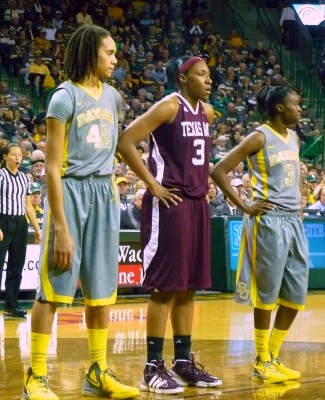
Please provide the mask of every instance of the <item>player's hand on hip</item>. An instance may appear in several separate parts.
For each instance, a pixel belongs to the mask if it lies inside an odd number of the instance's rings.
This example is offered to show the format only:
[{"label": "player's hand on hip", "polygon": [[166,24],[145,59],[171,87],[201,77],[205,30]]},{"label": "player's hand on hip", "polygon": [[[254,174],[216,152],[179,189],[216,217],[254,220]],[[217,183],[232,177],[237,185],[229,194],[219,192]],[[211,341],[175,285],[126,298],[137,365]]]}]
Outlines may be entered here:
[{"label": "player's hand on hip", "polygon": [[154,187],[150,188],[152,195],[162,202],[162,204],[168,208],[170,207],[170,203],[174,205],[176,205],[180,202],[182,202],[182,198],[177,195],[177,192],[180,192],[181,190],[177,188],[171,188],[169,189],[164,187],[157,183]]},{"label": "player's hand on hip", "polygon": [[73,241],[69,233],[61,233],[55,235],[54,248],[54,261],[58,268],[62,270],[69,270],[72,266],[72,261],[73,257],[74,247]]},{"label": "player's hand on hip", "polygon": [[263,214],[276,209],[278,208],[273,204],[265,201],[257,200],[248,205],[247,209],[245,209],[245,213],[252,215]]}]

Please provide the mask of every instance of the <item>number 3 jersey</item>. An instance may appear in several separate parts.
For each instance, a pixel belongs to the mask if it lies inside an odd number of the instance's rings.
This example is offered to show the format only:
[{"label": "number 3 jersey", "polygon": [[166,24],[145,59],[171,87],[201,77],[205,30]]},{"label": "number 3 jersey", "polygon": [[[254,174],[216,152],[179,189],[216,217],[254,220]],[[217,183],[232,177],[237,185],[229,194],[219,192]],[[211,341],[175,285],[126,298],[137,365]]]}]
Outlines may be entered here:
[{"label": "number 3 jersey", "polygon": [[208,190],[209,166],[209,158],[211,142],[209,134],[209,123],[203,106],[200,101],[194,111],[192,107],[186,99],[176,92],[169,96],[177,95],[179,104],[179,108],[175,118],[171,124],[163,124],[150,134],[150,140],[149,169],[159,183],[168,188],[180,188],[182,192],[185,196],[196,198],[202,198],[207,194]]},{"label": "number 3 jersey", "polygon": [[287,129],[287,136],[285,137],[279,134],[266,124],[255,129],[265,134],[265,144],[259,152],[247,158],[251,185],[253,192],[253,199],[266,200],[276,205],[279,209],[291,211],[300,210],[300,202],[301,197],[299,188],[300,184],[300,173],[299,150],[296,133],[291,130]]},{"label": "number 3 jersey", "polygon": [[85,177],[92,174],[101,175],[109,175],[113,173],[114,167],[113,163],[118,137],[118,113],[121,108],[122,101],[119,93],[112,87],[103,82],[101,85],[101,94],[98,99],[93,98],[83,87],[70,81],[66,81],[58,87],[52,96],[47,113],[47,117],[52,117],[66,124],[66,133],[64,147],[64,156],[62,170],[62,176]]}]

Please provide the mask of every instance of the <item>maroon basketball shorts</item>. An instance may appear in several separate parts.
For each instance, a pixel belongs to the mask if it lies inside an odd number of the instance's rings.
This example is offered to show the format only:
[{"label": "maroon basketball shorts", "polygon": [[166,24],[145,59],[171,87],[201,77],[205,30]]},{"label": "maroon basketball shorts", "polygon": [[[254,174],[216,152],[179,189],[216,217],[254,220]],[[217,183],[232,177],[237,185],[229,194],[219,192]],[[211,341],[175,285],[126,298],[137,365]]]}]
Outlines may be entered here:
[{"label": "maroon basketball shorts", "polygon": [[210,216],[208,204],[205,198],[200,199],[186,198],[176,206],[171,204],[169,209],[164,206],[147,191],[143,200],[141,214],[141,243],[143,255],[143,265],[144,275],[143,288],[148,291],[176,291],[199,290],[211,288],[210,257],[211,240],[210,235]]}]

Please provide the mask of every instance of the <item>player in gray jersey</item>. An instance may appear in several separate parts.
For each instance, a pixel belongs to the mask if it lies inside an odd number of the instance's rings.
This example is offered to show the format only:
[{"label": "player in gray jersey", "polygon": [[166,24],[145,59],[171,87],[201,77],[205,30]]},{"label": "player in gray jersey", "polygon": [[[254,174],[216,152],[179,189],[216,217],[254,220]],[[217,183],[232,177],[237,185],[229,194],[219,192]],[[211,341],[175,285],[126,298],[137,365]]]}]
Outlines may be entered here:
[{"label": "player in gray jersey", "polygon": [[[235,298],[238,303],[254,305],[254,335],[256,354],[252,378],[266,383],[277,383],[300,378],[300,372],[286,367],[279,361],[278,354],[287,334],[299,310],[304,309],[308,285],[308,249],[300,212],[300,180],[299,147],[297,135],[287,127],[296,126],[301,114],[298,95],[288,87],[269,87],[264,86],[260,91],[257,97],[258,110],[267,122],[248,135],[245,140],[228,153],[212,172],[212,177],[225,194],[245,212],[241,244],[238,262]],[[246,205],[241,198],[234,193],[226,176],[239,162],[247,157],[252,193],[252,202]],[[278,305],[273,328],[269,333],[272,310]]]},{"label": "player in gray jersey", "polygon": [[52,392],[48,384],[46,358],[51,336],[53,320],[58,303],[72,304],[79,279],[83,290],[90,360],[90,367],[84,379],[82,391],[83,395],[95,397],[109,397],[123,399],[131,398],[139,394],[139,388],[124,385],[107,366],[106,354],[107,348],[109,305],[115,302],[117,291],[118,253],[120,218],[119,199],[113,173],[118,133],[118,119],[121,113],[122,99],[116,90],[101,80],[111,77],[117,61],[115,56],[116,46],[108,31],[100,27],[93,25],[81,27],[71,37],[66,49],[65,66],[66,81],[57,88],[50,101],[47,112],[47,144],[46,158],[47,196],[48,202],[45,206],[44,233],[39,262],[39,281],[32,313],[31,352],[31,365],[25,377],[23,399],[36,400],[57,400],[58,396]]},{"label": "player in gray jersey", "polygon": [[[196,290],[209,288],[211,284],[210,263],[210,214],[206,196],[208,191],[210,138],[208,126],[214,119],[213,108],[204,102],[209,98],[212,83],[209,68],[200,57],[182,57],[176,61],[168,63],[167,72],[170,81],[174,81],[180,89],[180,93],[174,93],[158,102],[143,115],[130,124],[122,134],[119,143],[119,150],[129,166],[147,185],[149,189],[144,196],[141,211],[141,243],[143,254],[144,288],[151,293],[147,316],[147,361],[141,383],[141,390],[164,394],[173,394],[184,391],[181,386],[214,387],[222,384],[221,380],[197,368],[191,349],[191,336],[193,317],[193,301]],[[166,326],[169,314],[172,319],[174,347],[174,359],[170,373],[166,371],[163,355],[163,345]],[[148,136],[150,135],[149,172],[141,160],[135,145]]]}]

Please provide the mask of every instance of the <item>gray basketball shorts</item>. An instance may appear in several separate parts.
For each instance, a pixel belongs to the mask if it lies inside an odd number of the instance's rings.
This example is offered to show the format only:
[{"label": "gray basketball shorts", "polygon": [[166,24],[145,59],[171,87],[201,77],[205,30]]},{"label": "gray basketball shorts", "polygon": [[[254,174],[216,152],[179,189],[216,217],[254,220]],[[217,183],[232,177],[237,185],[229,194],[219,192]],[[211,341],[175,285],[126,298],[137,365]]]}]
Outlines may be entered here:
[{"label": "gray basketball shorts", "polygon": [[116,301],[118,270],[118,254],[120,219],[119,201],[116,185],[110,176],[105,177],[90,177],[82,179],[68,178],[62,179],[65,215],[74,244],[72,268],[66,271],[62,271],[54,264],[54,241],[55,237],[53,219],[47,203],[45,207],[45,215],[43,229],[43,239],[41,247],[39,265],[39,282],[35,298],[53,302],[72,304],[79,280],[82,287],[85,303],[92,306],[99,306],[112,304]]},{"label": "gray basketball shorts", "polygon": [[252,217],[245,215],[237,269],[236,286],[234,297],[236,302],[252,305],[256,308],[271,310],[278,304],[303,311],[308,287],[308,246],[302,222],[296,212],[271,211],[265,214]]}]

